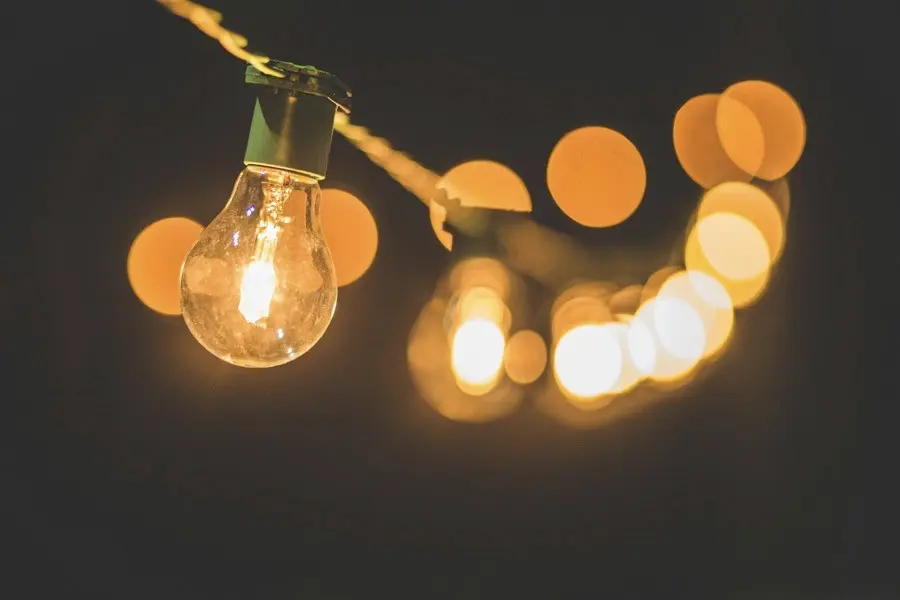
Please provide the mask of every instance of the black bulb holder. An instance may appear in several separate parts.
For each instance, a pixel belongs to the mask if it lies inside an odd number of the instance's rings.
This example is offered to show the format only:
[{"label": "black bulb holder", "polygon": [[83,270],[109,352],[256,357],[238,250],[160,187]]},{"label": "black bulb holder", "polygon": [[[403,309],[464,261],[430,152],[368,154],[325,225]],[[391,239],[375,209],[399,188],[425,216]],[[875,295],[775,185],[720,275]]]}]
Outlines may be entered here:
[{"label": "black bulb holder", "polygon": [[305,66],[279,61],[270,61],[266,66],[284,74],[283,78],[268,74],[248,65],[244,82],[258,87],[257,96],[244,161],[249,166],[272,167],[299,173],[317,180],[325,179],[333,134],[335,116],[338,109],[349,115],[351,90],[335,76],[311,66]]}]

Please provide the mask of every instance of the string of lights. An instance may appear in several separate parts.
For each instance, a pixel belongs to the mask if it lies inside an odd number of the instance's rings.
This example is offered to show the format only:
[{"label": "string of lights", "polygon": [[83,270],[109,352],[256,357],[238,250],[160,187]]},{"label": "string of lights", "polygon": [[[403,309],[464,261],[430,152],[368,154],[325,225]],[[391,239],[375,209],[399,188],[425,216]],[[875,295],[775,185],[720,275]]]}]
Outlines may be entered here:
[{"label": "string of lights", "polygon": [[[704,94],[688,100],[675,114],[672,137],[679,164],[704,191],[670,263],[640,282],[602,276],[611,263],[567,236],[529,220],[532,200],[522,180],[507,167],[490,161],[469,161],[439,175],[350,120],[350,91],[331,73],[246,52],[247,39],[220,26],[223,15],[189,1],[157,0],[248,63],[246,82],[259,88],[243,170],[225,210],[199,235],[197,224],[178,222],[179,231],[159,239],[180,238],[189,248],[178,260],[180,301],[161,313],[182,314],[196,339],[217,357],[243,367],[271,367],[297,359],[321,338],[332,319],[344,264],[332,256],[358,256],[352,281],[365,273],[377,245],[346,251],[377,235],[348,236],[337,233],[355,219],[363,224],[358,231],[376,231],[370,214],[351,201],[319,223],[319,205],[330,206],[318,184],[324,179],[333,130],[338,132],[429,208],[429,219],[438,239],[455,257],[414,326],[408,344],[409,371],[422,397],[447,419],[480,423],[512,413],[529,393],[546,413],[574,426],[595,425],[682,387],[723,352],[731,338],[736,311],[751,306],[761,296],[784,249],[791,196],[786,177],[801,158],[807,129],[799,106],[783,89],[763,81],[740,81],[718,94]],[[562,212],[583,227],[608,228],[626,221],[643,201],[647,174],[640,152],[625,135],[605,127],[591,126],[573,130],[561,138],[548,159],[547,188]],[[138,272],[137,240],[129,258],[129,273],[138,296],[145,300],[131,271]],[[633,273],[626,256],[617,258],[621,272]],[[550,363],[553,377],[543,377]]]},{"label": "string of lights", "polygon": [[249,41],[244,37],[221,26],[223,15],[219,12],[188,0],[158,0],[156,1],[174,14],[186,19],[192,23],[201,31],[219,42],[226,51],[251,65],[260,72],[270,76],[283,77],[283,73],[268,66],[270,59],[265,56],[251,53],[245,49]]}]

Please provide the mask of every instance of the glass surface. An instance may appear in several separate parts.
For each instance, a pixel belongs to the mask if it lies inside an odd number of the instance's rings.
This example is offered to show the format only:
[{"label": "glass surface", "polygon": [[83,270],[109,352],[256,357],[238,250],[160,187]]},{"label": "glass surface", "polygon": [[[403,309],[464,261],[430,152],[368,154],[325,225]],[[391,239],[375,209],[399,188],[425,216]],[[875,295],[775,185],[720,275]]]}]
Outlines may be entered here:
[{"label": "glass surface", "polygon": [[183,316],[191,333],[210,352],[225,361],[243,367],[271,367],[286,363],[308,351],[323,335],[333,316],[337,295],[336,279],[331,255],[324,239],[319,220],[320,187],[314,180],[281,169],[247,167],[238,177],[231,197],[223,210],[205,230],[185,260],[181,278],[181,303]]}]

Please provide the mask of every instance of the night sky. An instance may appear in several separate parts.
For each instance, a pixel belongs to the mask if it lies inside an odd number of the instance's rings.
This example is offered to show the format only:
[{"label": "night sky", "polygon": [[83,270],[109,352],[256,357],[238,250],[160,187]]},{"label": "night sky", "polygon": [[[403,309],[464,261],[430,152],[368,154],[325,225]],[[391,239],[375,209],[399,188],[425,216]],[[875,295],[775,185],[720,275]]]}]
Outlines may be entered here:
[{"label": "night sky", "polygon": [[[773,593],[889,593],[896,559],[892,459],[897,450],[889,403],[896,401],[896,381],[877,382],[866,371],[869,352],[895,363],[896,345],[877,350],[862,282],[885,275],[863,259],[863,211],[895,203],[896,186],[879,186],[874,177],[896,168],[874,136],[897,136],[896,97],[883,90],[890,40],[877,31],[884,16],[834,8],[842,2],[605,3],[591,10],[587,3],[375,2],[208,1],[255,51],[334,72],[355,91],[353,118],[438,172],[476,157],[500,161],[519,173],[531,191],[536,221],[576,237],[598,253],[657,252],[656,266],[664,265],[700,193],[681,169],[672,150],[672,116],[688,98],[746,79],[766,79],[790,91],[804,110],[809,133],[804,156],[789,178],[793,200],[785,254],[763,299],[738,317],[733,345],[702,382],[628,418],[591,431],[566,428],[528,405],[508,419],[470,426],[445,420],[415,393],[405,361],[408,331],[452,258],[433,237],[425,207],[345,140],[335,136],[326,184],[349,190],[366,202],[378,223],[380,246],[373,268],[341,293],[331,330],[309,354],[281,368],[246,371],[219,361],[195,342],[180,318],[160,316],[140,305],[124,270],[130,242],[146,225],[167,216],[185,216],[207,224],[223,206],[241,168],[255,92],[243,83],[244,65],[191,25],[148,0],[110,5],[20,7],[5,23],[16,49],[7,52],[5,97],[23,105],[6,111],[5,138],[24,165],[8,165],[4,180],[24,187],[7,195],[4,286],[0,301],[13,384],[4,395],[12,444],[4,455],[4,541],[15,557],[1,595],[10,598],[372,598],[533,598],[666,597],[769,598]],[[544,179],[548,154],[562,134],[582,125],[603,125],[625,133],[641,151],[649,174],[645,201],[629,221],[611,229],[588,230],[565,218],[549,196]],[[874,293],[884,298],[892,284],[880,278]]]}]

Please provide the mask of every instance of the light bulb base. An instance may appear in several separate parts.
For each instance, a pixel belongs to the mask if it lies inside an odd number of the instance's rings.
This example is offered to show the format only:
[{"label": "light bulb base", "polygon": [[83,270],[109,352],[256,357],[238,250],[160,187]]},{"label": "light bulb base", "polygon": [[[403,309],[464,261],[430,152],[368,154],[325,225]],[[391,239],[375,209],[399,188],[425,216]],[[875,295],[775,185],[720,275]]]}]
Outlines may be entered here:
[{"label": "light bulb base", "polygon": [[267,65],[285,74],[283,78],[262,73],[251,65],[247,68],[245,82],[259,87],[244,160],[245,165],[272,167],[300,173],[318,180],[325,179],[334,127],[335,116],[337,109],[349,114],[351,92],[337,77],[312,67],[277,61],[272,61]]}]

